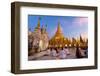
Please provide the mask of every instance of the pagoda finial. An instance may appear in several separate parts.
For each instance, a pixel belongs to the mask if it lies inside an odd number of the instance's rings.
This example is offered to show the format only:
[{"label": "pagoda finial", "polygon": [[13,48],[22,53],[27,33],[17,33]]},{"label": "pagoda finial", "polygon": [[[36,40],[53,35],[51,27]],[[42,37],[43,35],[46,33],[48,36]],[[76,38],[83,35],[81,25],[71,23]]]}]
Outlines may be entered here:
[{"label": "pagoda finial", "polygon": [[39,16],[38,22],[38,26],[40,29],[40,18]]},{"label": "pagoda finial", "polygon": [[61,33],[60,21],[59,23],[58,21],[57,33]]},{"label": "pagoda finial", "polygon": [[58,19],[58,26],[60,26],[60,21]]},{"label": "pagoda finial", "polygon": [[36,28],[39,29],[40,29],[40,23],[41,17],[38,18],[38,23]]}]

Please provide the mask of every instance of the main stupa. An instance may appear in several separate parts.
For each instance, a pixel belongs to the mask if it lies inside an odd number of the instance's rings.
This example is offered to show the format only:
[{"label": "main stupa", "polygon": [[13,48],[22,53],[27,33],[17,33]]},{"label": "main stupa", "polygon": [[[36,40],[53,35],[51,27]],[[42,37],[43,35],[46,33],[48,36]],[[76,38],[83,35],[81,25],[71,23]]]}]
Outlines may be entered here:
[{"label": "main stupa", "polygon": [[56,30],[55,34],[49,41],[49,47],[53,48],[58,47],[63,47],[68,46],[69,42],[68,38],[64,37],[63,32],[62,33],[60,22],[58,22],[57,30]]}]

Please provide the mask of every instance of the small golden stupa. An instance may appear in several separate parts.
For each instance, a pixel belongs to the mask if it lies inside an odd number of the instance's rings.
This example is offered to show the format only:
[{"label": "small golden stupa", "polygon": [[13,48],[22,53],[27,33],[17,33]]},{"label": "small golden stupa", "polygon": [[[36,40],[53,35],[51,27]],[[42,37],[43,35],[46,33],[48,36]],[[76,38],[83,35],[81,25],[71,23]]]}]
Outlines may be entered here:
[{"label": "small golden stupa", "polygon": [[61,29],[60,22],[58,22],[58,25],[57,30],[55,34],[49,41],[49,46],[54,48],[55,47],[63,47],[68,46],[68,38],[64,37],[63,33]]}]

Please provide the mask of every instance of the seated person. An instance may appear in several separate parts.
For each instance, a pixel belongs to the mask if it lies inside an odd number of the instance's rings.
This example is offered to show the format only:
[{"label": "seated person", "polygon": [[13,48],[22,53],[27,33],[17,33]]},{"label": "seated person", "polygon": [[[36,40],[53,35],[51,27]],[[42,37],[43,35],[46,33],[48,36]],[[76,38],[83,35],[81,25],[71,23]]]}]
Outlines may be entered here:
[{"label": "seated person", "polygon": [[65,47],[64,50],[65,50],[67,55],[70,55],[70,53],[67,47]]},{"label": "seated person", "polygon": [[57,53],[55,49],[51,49],[51,56],[56,57],[57,55]]},{"label": "seated person", "polygon": [[47,53],[46,55],[50,55],[51,51],[50,48],[48,48],[46,49]]},{"label": "seated person", "polygon": [[60,51],[59,49],[59,58],[64,59],[67,57],[66,51],[64,49],[63,51],[63,47]]},{"label": "seated person", "polygon": [[76,57],[79,58],[83,58],[85,55],[84,51],[80,48],[78,47],[76,47]]}]

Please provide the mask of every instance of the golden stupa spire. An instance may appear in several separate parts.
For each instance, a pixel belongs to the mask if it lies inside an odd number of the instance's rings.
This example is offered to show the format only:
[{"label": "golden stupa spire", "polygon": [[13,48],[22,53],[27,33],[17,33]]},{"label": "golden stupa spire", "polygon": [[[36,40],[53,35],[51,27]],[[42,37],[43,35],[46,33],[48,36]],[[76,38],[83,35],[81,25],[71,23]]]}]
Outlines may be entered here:
[{"label": "golden stupa spire", "polygon": [[58,25],[56,33],[58,34],[62,34],[61,27],[60,26],[60,22],[58,22]]},{"label": "golden stupa spire", "polygon": [[40,18],[39,16],[38,23],[36,29],[40,29]]},{"label": "golden stupa spire", "polygon": [[63,34],[61,29],[60,22],[58,22],[57,32],[56,30],[55,36],[59,37],[63,37]]}]

